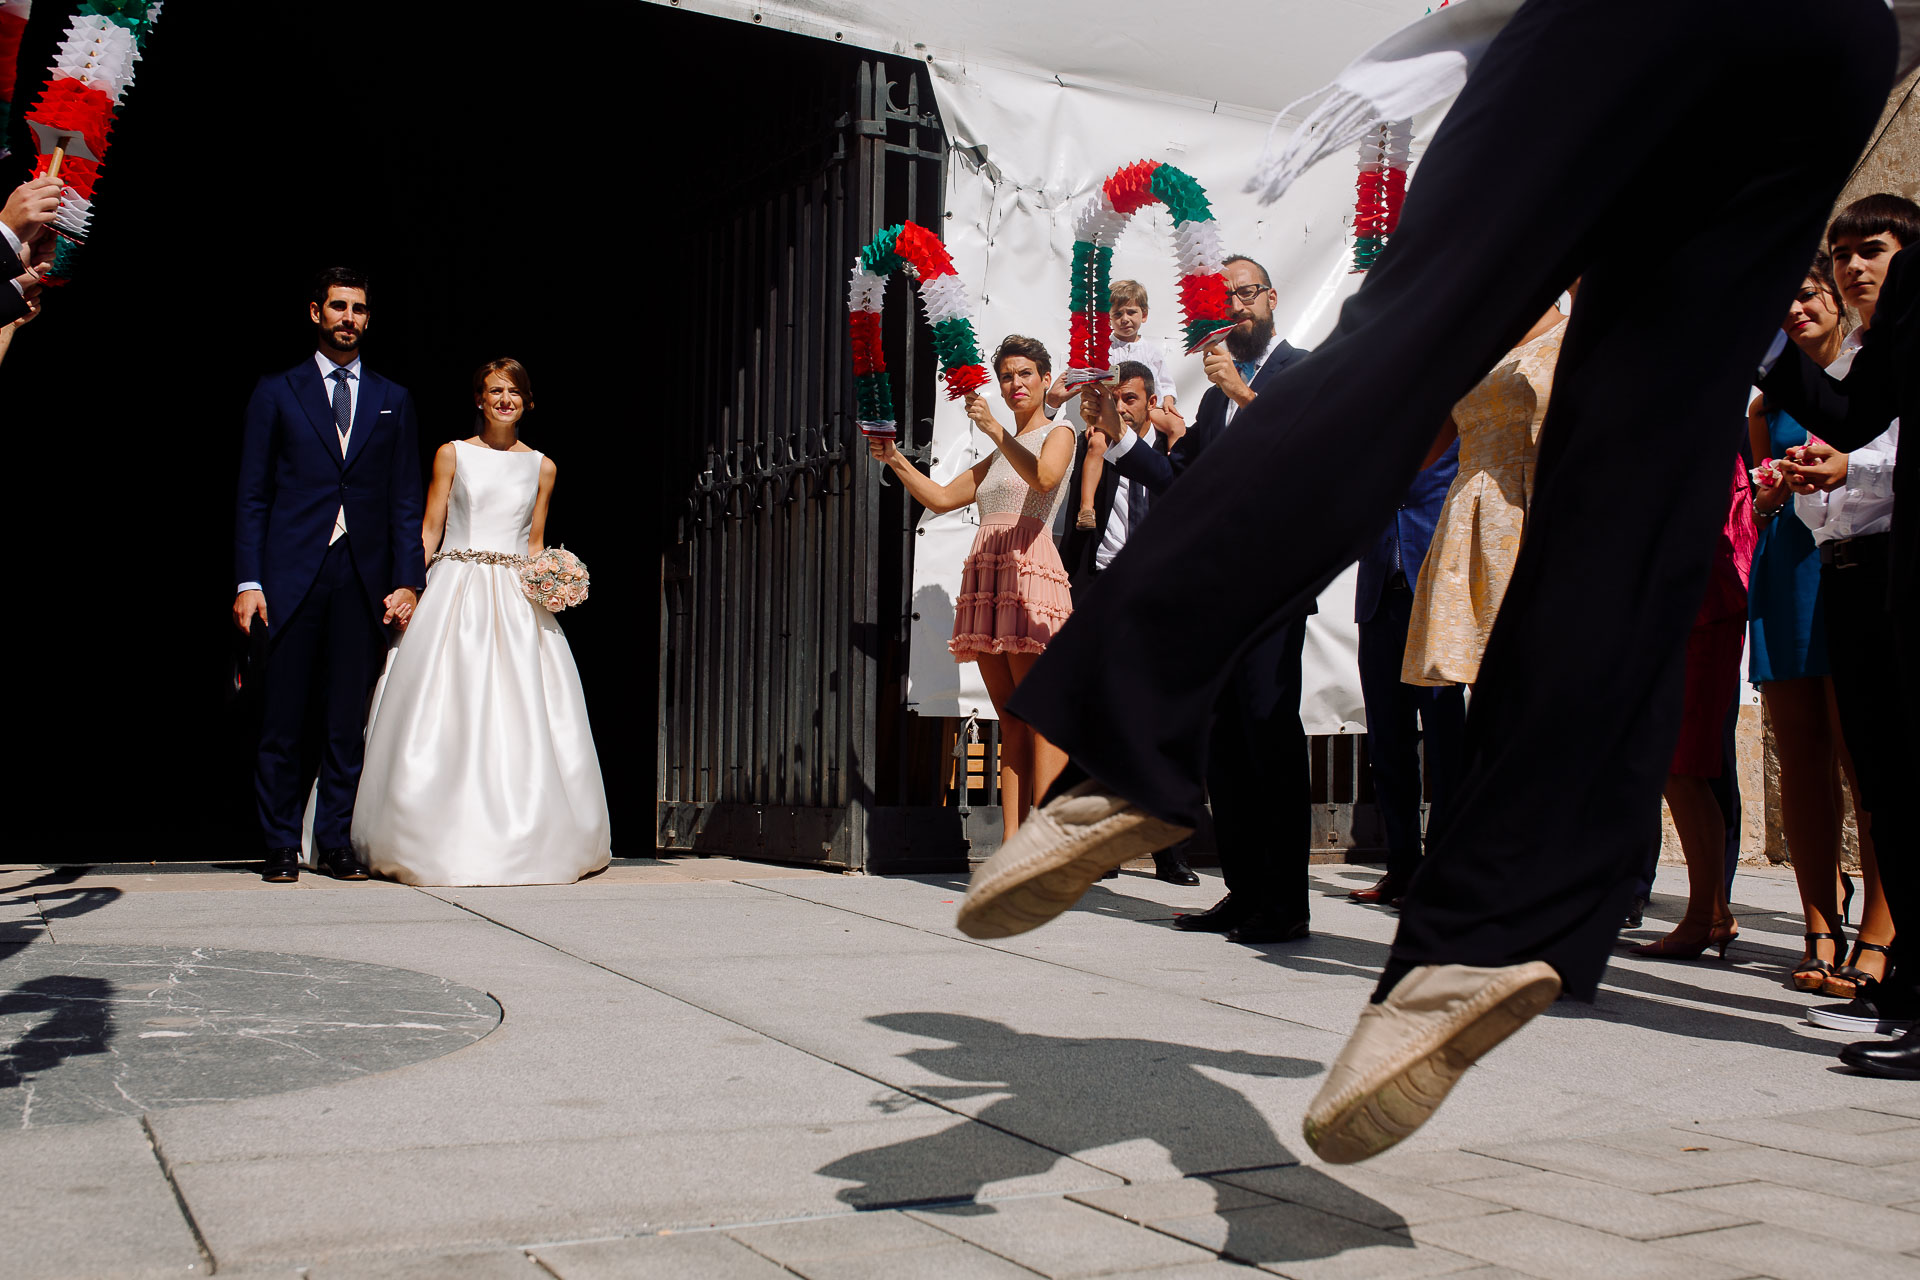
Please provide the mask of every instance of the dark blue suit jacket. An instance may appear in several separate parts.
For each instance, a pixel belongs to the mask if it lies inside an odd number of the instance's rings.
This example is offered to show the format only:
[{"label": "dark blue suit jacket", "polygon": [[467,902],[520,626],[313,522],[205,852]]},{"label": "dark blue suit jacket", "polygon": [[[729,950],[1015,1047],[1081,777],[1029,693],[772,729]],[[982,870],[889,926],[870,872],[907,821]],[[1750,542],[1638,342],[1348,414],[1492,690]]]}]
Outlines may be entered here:
[{"label": "dark blue suit jacket", "polygon": [[1396,571],[1403,571],[1410,585],[1416,583],[1419,570],[1424,562],[1444,500],[1458,469],[1459,443],[1457,437],[1439,459],[1416,475],[1392,519],[1377,540],[1359,559],[1355,599],[1355,623],[1369,623],[1377,609],[1382,592]]},{"label": "dark blue suit jacket", "polygon": [[343,459],[326,386],[312,357],[289,370],[261,378],[249,402],[244,425],[235,528],[235,582],[261,582],[271,617],[278,624],[290,618],[316,579],[340,508],[345,506],[348,541],[358,575],[379,615],[379,602],[397,587],[425,588],[425,567],[421,533],[424,510],[414,407],[408,392],[362,365],[352,433]]},{"label": "dark blue suit jacket", "polygon": [[[1167,455],[1137,445],[1111,465],[1120,475],[1141,482],[1150,493],[1160,493],[1203,453],[1205,449],[1227,429],[1226,412],[1229,402],[1220,388],[1210,386],[1203,397],[1193,423]],[[1281,340],[1275,346],[1249,386],[1257,396],[1283,368],[1308,354]]]}]

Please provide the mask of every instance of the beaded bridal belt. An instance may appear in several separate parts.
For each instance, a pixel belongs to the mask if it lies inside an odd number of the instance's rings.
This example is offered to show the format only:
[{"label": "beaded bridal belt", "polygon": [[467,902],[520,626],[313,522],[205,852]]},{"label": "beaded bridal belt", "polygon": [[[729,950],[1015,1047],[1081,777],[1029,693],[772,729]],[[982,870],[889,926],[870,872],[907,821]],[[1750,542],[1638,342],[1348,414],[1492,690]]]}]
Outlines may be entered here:
[{"label": "beaded bridal belt", "polygon": [[451,560],[473,564],[482,564],[521,568],[529,563],[527,557],[508,553],[463,549],[442,551],[435,554],[429,564],[436,563],[442,560]]}]

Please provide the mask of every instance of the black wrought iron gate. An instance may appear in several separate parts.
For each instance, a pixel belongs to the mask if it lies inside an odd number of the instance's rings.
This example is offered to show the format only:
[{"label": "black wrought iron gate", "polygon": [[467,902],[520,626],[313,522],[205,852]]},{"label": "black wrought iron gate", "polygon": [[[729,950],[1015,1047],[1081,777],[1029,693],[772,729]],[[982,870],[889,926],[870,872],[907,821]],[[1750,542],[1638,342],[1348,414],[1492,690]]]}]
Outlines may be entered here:
[{"label": "black wrought iron gate", "polygon": [[[663,478],[679,507],[662,565],[656,845],[876,870],[964,867],[963,812],[945,806],[955,771],[942,763],[941,721],[915,722],[905,709],[906,632],[914,514],[901,491],[870,461],[854,423],[845,293],[854,256],[879,228],[907,219],[935,226],[941,217],[945,141],[919,66],[863,59],[818,102],[795,105],[783,125],[795,138],[780,161],[737,191],[691,246],[698,305],[668,366],[692,381],[688,421],[673,424],[679,474]],[[903,422],[918,424],[924,445],[936,386],[932,356],[903,287],[896,285],[884,340]]]}]

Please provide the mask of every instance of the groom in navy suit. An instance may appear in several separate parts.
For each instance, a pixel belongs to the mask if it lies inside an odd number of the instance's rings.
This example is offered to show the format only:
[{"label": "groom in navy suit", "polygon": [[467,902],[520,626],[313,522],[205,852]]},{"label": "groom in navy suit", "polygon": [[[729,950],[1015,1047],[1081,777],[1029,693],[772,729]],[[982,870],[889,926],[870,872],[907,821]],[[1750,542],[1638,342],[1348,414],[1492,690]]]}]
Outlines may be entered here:
[{"label": "groom in navy suit", "polygon": [[318,769],[314,838],[322,868],[338,879],[365,879],[350,846],[351,816],[363,758],[363,730],[369,693],[378,671],[388,623],[405,628],[424,585],[423,500],[413,403],[407,390],[362,367],[359,350],[368,322],[368,281],[358,271],[335,267],[320,274],[310,301],[310,318],[317,330],[316,354],[287,371],[262,378],[249,402],[245,422],[236,514],[234,620],[241,631],[265,630],[269,651],[256,771],[256,793],[269,882],[297,881],[304,801]]}]

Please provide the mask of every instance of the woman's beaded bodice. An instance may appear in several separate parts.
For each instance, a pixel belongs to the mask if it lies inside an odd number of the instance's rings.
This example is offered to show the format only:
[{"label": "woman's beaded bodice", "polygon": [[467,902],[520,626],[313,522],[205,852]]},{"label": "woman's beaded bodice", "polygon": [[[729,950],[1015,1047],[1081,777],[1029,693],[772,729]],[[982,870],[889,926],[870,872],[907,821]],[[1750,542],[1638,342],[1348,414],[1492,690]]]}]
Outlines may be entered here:
[{"label": "woman's beaded bodice", "polygon": [[[1051,523],[1069,487],[1064,476],[1050,493],[1037,492],[1026,483],[1001,451],[996,451],[992,464],[976,491],[976,504],[980,518],[1009,515]],[[1056,427],[1069,428],[1056,421],[1041,424],[1008,441],[1007,447],[1023,449],[1037,458],[1050,431]]]}]

